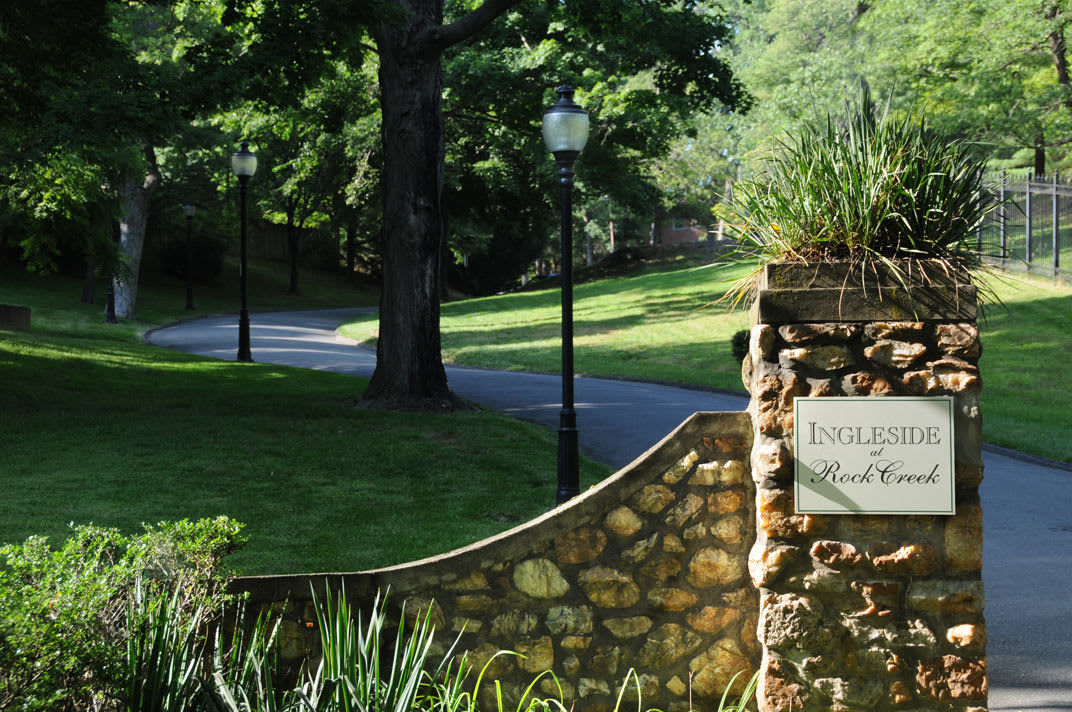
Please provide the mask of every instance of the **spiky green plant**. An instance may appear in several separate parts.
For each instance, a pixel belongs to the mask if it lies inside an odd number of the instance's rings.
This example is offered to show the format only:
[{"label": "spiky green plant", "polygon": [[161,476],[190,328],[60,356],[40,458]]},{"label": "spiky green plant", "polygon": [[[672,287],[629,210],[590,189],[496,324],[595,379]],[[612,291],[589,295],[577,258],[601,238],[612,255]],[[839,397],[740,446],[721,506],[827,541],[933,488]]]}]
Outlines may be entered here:
[{"label": "spiky green plant", "polygon": [[277,617],[273,620],[268,612],[262,611],[247,634],[245,622],[246,608],[244,602],[236,608],[231,636],[224,636],[223,625],[217,625],[213,647],[211,678],[203,682],[207,708],[212,712],[287,712],[294,708],[292,691],[279,686],[277,671],[280,665],[276,638],[282,619]]},{"label": "spiky green plant", "polygon": [[[863,273],[879,262],[895,275],[903,275],[897,261],[924,259],[941,261],[949,270],[975,270],[982,264],[975,246],[976,229],[994,204],[981,201],[983,158],[973,144],[944,135],[928,126],[924,116],[913,110],[899,118],[890,113],[889,103],[877,107],[865,88],[856,102],[847,103],[844,115],[806,124],[797,134],[786,138],[768,160],[760,177],[735,186],[734,230],[742,246],[759,255],[763,263],[776,261],[805,262],[847,261],[857,265]],[[730,292],[738,298],[747,294],[752,280],[743,280]]]},{"label": "spiky green plant", "polygon": [[453,645],[434,669],[427,669],[435,629],[431,619],[431,608],[422,616],[414,616],[407,633],[405,605],[395,636],[394,645],[390,646],[385,631],[388,625],[385,596],[377,595],[367,622],[360,618],[354,619],[344,590],[340,590],[334,597],[328,594],[322,603],[314,596],[323,653],[324,679],[341,681],[334,696],[340,712],[407,712],[417,707],[427,689],[427,680],[439,678],[452,656]]},{"label": "spiky green plant", "polygon": [[759,678],[759,672],[755,673],[749,681],[742,693],[736,700],[729,700],[729,694],[739,676],[744,672],[738,672],[732,678],[724,691],[718,707],[718,712],[749,712],[747,705],[751,700],[758,686]]},{"label": "spiky green plant", "polygon": [[136,584],[133,601],[128,613],[129,636],[127,640],[125,687],[123,691],[122,709],[126,712],[182,712],[193,708],[200,685],[196,674],[203,650],[203,638],[200,629],[204,621],[205,609],[199,605],[191,611],[184,611],[182,604],[181,583],[170,586],[154,585],[139,579]]}]

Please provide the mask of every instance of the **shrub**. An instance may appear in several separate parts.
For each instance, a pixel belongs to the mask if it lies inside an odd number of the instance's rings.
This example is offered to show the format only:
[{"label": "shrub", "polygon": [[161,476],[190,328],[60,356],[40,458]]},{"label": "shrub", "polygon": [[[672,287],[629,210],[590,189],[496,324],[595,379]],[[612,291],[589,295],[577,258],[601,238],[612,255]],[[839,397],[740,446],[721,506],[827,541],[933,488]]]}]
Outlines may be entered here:
[{"label": "shrub", "polygon": [[[974,248],[975,230],[994,204],[985,205],[979,200],[984,162],[972,145],[929,128],[924,118],[913,110],[899,120],[890,114],[889,105],[876,107],[865,87],[858,102],[847,104],[844,115],[805,125],[797,135],[787,138],[767,161],[764,175],[735,187],[735,230],[742,245],[759,251],[762,261],[850,261],[865,271],[871,263],[883,263],[905,284],[893,260],[934,259],[945,261],[950,268],[976,270],[982,263]],[[740,297],[750,291],[751,280],[730,291]]]},{"label": "shrub", "polygon": [[734,360],[740,362],[748,355],[749,349],[749,342],[750,332],[747,330],[741,330],[734,333],[731,339],[731,352]]},{"label": "shrub", "polygon": [[126,537],[113,529],[88,526],[73,527],[72,536],[55,549],[41,536],[0,548],[0,693],[0,710],[107,709],[130,696],[130,667],[139,656],[147,666],[150,661],[137,650],[140,641],[161,635],[162,620],[169,616],[179,627],[205,620],[226,602],[219,560],[241,544],[240,524],[224,517],[211,520],[159,524],[134,537]]},{"label": "shrub", "polygon": [[[434,634],[430,608],[422,615],[402,610],[402,623],[393,627],[386,614],[386,598],[377,597],[367,621],[354,616],[344,592],[313,600],[323,655],[316,668],[304,668],[298,686],[282,686],[276,640],[280,619],[261,614],[246,634],[243,605],[238,605],[230,638],[224,635],[219,615],[230,600],[223,593],[220,558],[240,544],[239,525],[230,519],[162,523],[130,539],[111,529],[87,526],[75,527],[71,538],[53,550],[42,537],[0,549],[5,562],[0,571],[0,709],[29,711],[92,709],[104,712],[443,712],[506,712],[502,689],[497,680],[485,707],[476,702],[490,662],[478,674],[472,692],[466,690],[470,672],[466,655],[452,656],[458,639],[434,666],[430,660]],[[532,694],[549,671],[534,678],[514,707],[514,712],[567,712],[561,700]],[[757,682],[754,676],[740,700],[728,706],[726,693],[719,708],[724,712],[743,712]],[[628,675],[614,709],[625,709],[623,701],[632,689]],[[636,690],[635,705],[641,707],[639,679],[630,671]]]}]

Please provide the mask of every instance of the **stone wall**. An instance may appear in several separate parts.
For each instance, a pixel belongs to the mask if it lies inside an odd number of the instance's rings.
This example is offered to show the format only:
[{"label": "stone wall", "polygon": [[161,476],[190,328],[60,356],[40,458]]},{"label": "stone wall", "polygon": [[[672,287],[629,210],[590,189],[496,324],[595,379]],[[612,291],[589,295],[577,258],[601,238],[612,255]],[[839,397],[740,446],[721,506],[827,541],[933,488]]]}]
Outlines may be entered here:
[{"label": "stone wall", "polygon": [[[749,562],[751,578],[761,594],[759,636],[763,648],[758,706],[764,712],[927,710],[967,712],[985,710],[987,690],[982,580],[982,514],[977,492],[982,476],[978,329],[975,324],[975,290],[965,281],[938,268],[911,275],[920,286],[909,298],[889,274],[870,275],[870,290],[863,289],[842,269],[771,265],[761,277],[743,379],[752,396],[749,409],[755,432],[751,466],[756,485],[757,537]],[[889,396],[894,395],[954,395],[956,516],[876,516],[796,514],[793,493],[793,398],[807,396]],[[888,287],[879,299],[875,281]]]},{"label": "stone wall", "polygon": [[[450,554],[391,568],[352,574],[252,577],[237,580],[236,590],[250,592],[253,603],[285,605],[282,631],[283,656],[292,660],[319,655],[309,587],[345,586],[350,600],[371,603],[378,589],[388,589],[394,606],[406,602],[407,611],[431,609],[443,646],[457,634],[478,670],[499,650],[515,650],[526,657],[499,656],[492,664],[488,674],[503,681],[507,698],[515,698],[541,671],[552,670],[562,684],[566,705],[579,710],[612,710],[620,686],[631,667],[638,671],[644,707],[676,712],[690,709],[713,710],[733,675],[741,671],[738,690],[759,665],[758,598],[746,571],[755,528],[752,506],[755,496],[748,460],[752,445],[751,424],[745,413],[698,413],[632,464],[570,502],[529,523]],[[554,694],[553,682],[545,678],[539,685],[542,695]]]}]

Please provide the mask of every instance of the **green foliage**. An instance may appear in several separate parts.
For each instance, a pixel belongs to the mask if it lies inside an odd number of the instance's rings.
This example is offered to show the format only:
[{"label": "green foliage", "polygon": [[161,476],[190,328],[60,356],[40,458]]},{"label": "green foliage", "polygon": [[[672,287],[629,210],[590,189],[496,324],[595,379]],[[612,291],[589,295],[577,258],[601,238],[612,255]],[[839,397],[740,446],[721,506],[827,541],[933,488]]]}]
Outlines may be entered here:
[{"label": "green foliage", "polygon": [[728,0],[723,4],[737,33],[727,49],[734,72],[755,100],[748,114],[731,116],[738,148],[736,152],[748,168],[760,169],[759,160],[782,137],[797,130],[802,123],[827,111],[836,111],[846,96],[850,96],[863,77],[883,91],[887,91],[886,84],[878,84],[871,61],[870,36],[860,31],[859,14],[871,5],[851,0]]},{"label": "green foliage", "polygon": [[187,521],[146,527],[143,534],[125,538],[117,530],[90,526],[75,526],[69,539],[54,549],[43,537],[32,537],[25,542],[0,549],[0,708],[25,711],[82,708],[123,696],[131,710],[152,709],[148,702],[182,685],[196,650],[192,646],[194,630],[226,601],[219,572],[220,559],[241,543],[240,524],[222,517],[213,520]]},{"label": "green foliage", "polygon": [[847,105],[845,115],[806,125],[788,139],[767,163],[765,175],[736,187],[737,233],[742,243],[757,248],[764,260],[806,261],[847,260],[863,263],[896,259],[931,258],[953,261],[968,267],[978,264],[970,238],[990,207],[979,201],[983,162],[968,144],[929,129],[924,119],[911,114],[900,120],[874,105],[865,89],[858,103]]},{"label": "green foliage", "polygon": [[[557,262],[557,166],[544,147],[537,121],[554,99],[554,88],[564,80],[573,84],[591,122],[591,137],[577,164],[575,200],[579,214],[602,212],[600,203],[617,205],[617,216],[641,215],[648,225],[664,192],[656,162],[670,151],[674,139],[687,132],[694,112],[716,108],[743,108],[749,99],[731,76],[720,48],[731,34],[720,13],[701,14],[697,3],[659,3],[584,0],[578,2],[522,3],[471,40],[451,50],[444,58],[444,125],[447,149],[444,205],[450,247],[459,258],[467,258],[467,268],[458,275],[475,293],[489,293],[509,287],[535,259],[552,253]],[[445,3],[447,18],[459,16],[473,5],[459,0]],[[598,241],[605,238],[593,230],[589,235]],[[583,240],[577,240],[578,255],[583,254]]]},{"label": "green foliage", "polygon": [[183,610],[182,601],[184,580],[166,587],[146,583],[140,576],[135,585],[133,600],[127,607],[126,663],[121,691],[122,707],[130,712],[184,712],[191,709],[200,687],[196,674],[204,651],[204,642],[201,628],[205,623],[205,607],[200,604],[192,611]]},{"label": "green foliage", "polygon": [[758,686],[760,672],[754,674],[747,684],[741,695],[735,700],[731,700],[729,696],[737,680],[744,672],[738,672],[732,678],[724,691],[719,703],[718,712],[746,712],[748,705],[752,698]]},{"label": "green foliage", "polygon": [[[299,686],[280,689],[272,645],[275,628],[258,619],[248,646],[230,658],[226,665],[216,661],[208,709],[217,712],[471,712],[482,710],[500,712],[566,712],[560,685],[551,670],[539,674],[526,686],[511,709],[498,680],[484,680],[496,657],[517,654],[511,651],[497,651],[472,680],[467,653],[453,655],[461,634],[434,667],[428,659],[436,631],[431,623],[431,607],[421,615],[403,610],[392,643],[387,632],[392,624],[386,612],[386,596],[377,595],[367,620],[354,616],[344,591],[326,592],[323,601],[314,592],[313,601],[324,656],[315,669],[305,668]],[[745,712],[758,683],[758,674],[753,676],[738,699],[730,702],[729,695],[740,673],[732,679],[720,702],[718,712]],[[632,668],[622,684],[614,710],[625,709],[634,684],[636,711],[644,710],[638,675]],[[533,694],[539,682],[548,677],[559,689],[558,699]],[[486,696],[480,693],[484,684],[495,686]]]},{"label": "green foliage", "polygon": [[1068,100],[1069,85],[1062,67],[1068,62],[1066,37],[1072,17],[1060,2],[1027,6],[1010,0],[983,0],[967,3],[954,0],[898,0],[894,2],[858,2],[854,0],[727,0],[721,3],[737,31],[730,48],[733,70],[756,100],[747,117],[737,117],[747,169],[759,168],[759,160],[783,135],[795,132],[801,124],[838,107],[860,81],[866,81],[878,95],[891,96],[895,114],[922,106],[934,127],[957,137],[988,143],[993,166],[1065,171],[1070,161],[1066,138],[1072,125],[1072,105]]},{"label": "green foliage", "polygon": [[735,361],[740,362],[748,355],[749,347],[749,340],[750,332],[747,330],[739,330],[734,333],[731,339],[731,353]]},{"label": "green foliage", "polygon": [[[903,98],[899,103],[913,102],[926,108],[932,122],[955,135],[987,143],[997,163],[1009,167],[1028,167],[1041,173],[1059,166],[1064,173],[1070,163],[1066,139],[1072,127],[1072,106],[1069,102],[1069,86],[1057,63],[1068,61],[1066,36],[1071,19],[1065,3],[1020,4],[1009,0],[983,0],[967,3],[950,0],[903,0],[893,3],[874,3],[861,19],[861,31],[873,37],[870,63],[887,78],[882,85]],[[1045,165],[1035,165],[1041,157]]]},{"label": "green foliage", "polygon": [[[192,276],[194,282],[209,283],[215,282],[224,270],[224,257],[228,246],[226,242],[214,235],[196,231],[190,240]],[[162,271],[185,280],[187,265],[187,247],[185,235],[181,238],[177,237],[163,242],[158,253],[159,266]]]}]

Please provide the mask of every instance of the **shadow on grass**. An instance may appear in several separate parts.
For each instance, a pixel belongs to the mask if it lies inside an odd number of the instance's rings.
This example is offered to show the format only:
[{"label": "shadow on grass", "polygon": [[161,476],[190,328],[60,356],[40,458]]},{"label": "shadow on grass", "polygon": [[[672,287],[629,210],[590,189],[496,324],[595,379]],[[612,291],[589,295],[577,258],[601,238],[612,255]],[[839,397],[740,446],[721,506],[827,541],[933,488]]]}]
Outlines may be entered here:
[{"label": "shadow on grass", "polygon": [[[349,376],[273,366],[206,360],[141,345],[0,333],[0,356],[6,384],[0,392],[0,411],[7,415],[0,443],[0,541],[19,541],[33,534],[64,538],[69,521],[138,530],[140,523],[227,514],[247,523],[251,542],[232,562],[246,573],[352,570],[392,564],[438,553],[475,541],[543,512],[553,504],[556,450],[553,432],[487,412],[445,415],[372,411],[350,407],[365,382]],[[587,484],[608,475],[608,468],[585,461],[581,475]]]}]

